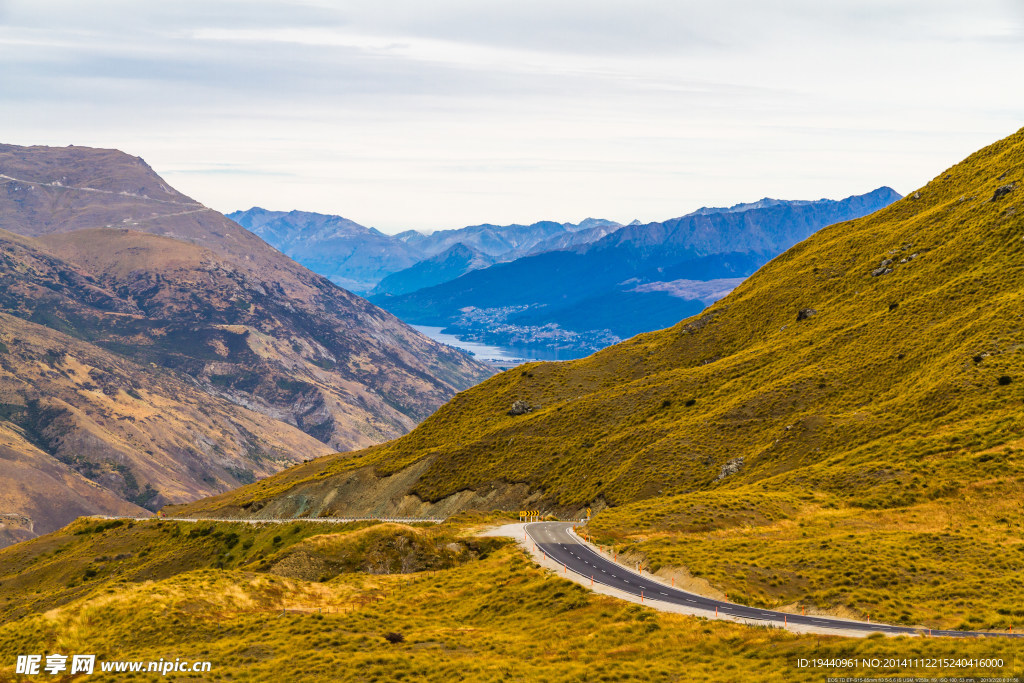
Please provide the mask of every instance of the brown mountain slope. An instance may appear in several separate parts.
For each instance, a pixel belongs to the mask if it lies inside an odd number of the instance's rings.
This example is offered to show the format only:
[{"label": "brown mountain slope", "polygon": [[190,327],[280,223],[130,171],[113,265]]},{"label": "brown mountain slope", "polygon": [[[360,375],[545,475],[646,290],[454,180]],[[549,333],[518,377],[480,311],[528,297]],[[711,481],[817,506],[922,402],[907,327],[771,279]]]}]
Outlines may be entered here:
[{"label": "brown mountain slope", "polygon": [[2,463],[4,484],[0,489],[0,531],[0,548],[58,528],[68,520],[87,514],[135,515],[146,514],[145,510],[91,481],[67,464],[55,459],[28,441],[24,433],[6,422],[0,422],[0,459]]},{"label": "brown mountain slope", "polygon": [[28,530],[36,534],[52,531],[80,514],[144,513],[140,506],[154,508],[164,503],[186,501],[268,475],[295,461],[329,452],[331,448],[292,426],[213,396],[180,372],[137,363],[44,326],[0,312],[0,457],[4,462],[0,492],[0,513],[27,517]]},{"label": "brown mountain slope", "polygon": [[[973,480],[1022,474],[1022,385],[1024,381],[1024,228],[1020,203],[1024,173],[1024,130],[970,157],[910,196],[870,216],[828,227],[774,260],[706,313],[663,331],[643,335],[577,362],[531,365],[501,375],[455,398],[409,435],[359,454],[319,460],[234,492],[194,504],[189,510],[242,514],[330,514],[335,510],[437,510],[524,504],[564,512],[630,503],[701,490],[722,491],[755,485],[759,491],[818,492],[839,505],[889,507],[954,495]],[[380,495],[362,497],[352,481],[376,480]],[[998,457],[975,454],[1005,447]]]},{"label": "brown mountain slope", "polygon": [[70,146],[62,147],[0,145],[0,228],[23,235],[36,236],[100,227],[123,227],[185,240],[266,265],[272,263],[286,271],[294,271],[292,262],[258,238],[217,212],[174,190],[141,159],[116,150]]},{"label": "brown mountain slope", "polygon": [[124,230],[98,229],[40,238],[53,253],[96,273],[96,281],[137,307],[143,318],[117,316],[103,324],[105,334],[96,341],[138,360],[178,368],[203,381],[214,392],[297,426],[341,451],[403,435],[454,392],[487,370],[473,364],[464,354],[436,345],[358,297],[338,300],[343,291],[319,277],[283,296],[281,281],[268,280],[260,268],[181,241]]},{"label": "brown mountain slope", "polygon": [[[280,469],[283,465],[332,451],[363,447],[403,434],[458,391],[489,375],[491,370],[462,353],[430,341],[385,312],[299,266],[221,215],[201,207],[166,186],[144,163],[117,151],[0,147],[0,224],[34,237],[0,231],[0,315],[0,357],[6,377],[0,409],[0,425],[18,430],[37,447],[120,497],[153,507],[213,493]],[[60,438],[31,431],[52,408],[66,417]],[[148,421],[138,422],[138,395],[163,397],[144,411]],[[38,486],[25,500],[47,494],[46,486]],[[85,369],[62,365],[69,354]],[[0,507],[0,514],[24,513],[24,509]],[[97,420],[104,409],[115,418]]]},{"label": "brown mountain slope", "polygon": [[[137,359],[177,368],[205,381],[216,375],[215,385],[238,402],[290,421],[340,450],[363,446],[404,433],[452,395],[489,375],[489,369],[456,351],[424,338],[390,315],[298,265],[238,225],[169,188],[143,161],[114,150],[0,146],[0,228],[42,237],[46,250],[90,274],[89,284],[116,294],[117,304],[135,310],[136,318],[108,318],[97,330],[85,329],[71,333],[100,340]],[[302,400],[282,396],[270,366],[287,375],[298,362],[321,384],[335,384],[332,391],[318,391]],[[45,318],[47,311],[29,302],[17,304]],[[51,289],[66,298],[80,296],[69,287]],[[239,357],[230,357],[226,349],[252,346]],[[156,239],[143,232],[190,242],[195,248],[169,239]],[[251,346],[240,342],[251,334]]]}]

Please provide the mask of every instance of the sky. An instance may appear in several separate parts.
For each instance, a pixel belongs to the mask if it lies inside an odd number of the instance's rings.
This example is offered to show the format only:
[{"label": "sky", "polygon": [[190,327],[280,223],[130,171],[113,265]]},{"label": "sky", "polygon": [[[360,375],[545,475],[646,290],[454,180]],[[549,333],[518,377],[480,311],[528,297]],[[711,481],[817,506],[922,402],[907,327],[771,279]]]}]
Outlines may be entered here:
[{"label": "sky", "polygon": [[357,2],[238,0],[177,0],[159,3],[134,0],[0,0],[0,143],[114,147],[143,158],[176,188],[223,213],[256,206],[335,213],[386,232],[600,217],[623,222],[665,220],[704,206],[726,206],[767,196],[785,199],[840,198],[886,185],[908,194],[975,150],[1024,127],[1024,100],[1018,83],[1024,59],[1024,0],[638,0],[611,2],[600,0],[381,0]]}]

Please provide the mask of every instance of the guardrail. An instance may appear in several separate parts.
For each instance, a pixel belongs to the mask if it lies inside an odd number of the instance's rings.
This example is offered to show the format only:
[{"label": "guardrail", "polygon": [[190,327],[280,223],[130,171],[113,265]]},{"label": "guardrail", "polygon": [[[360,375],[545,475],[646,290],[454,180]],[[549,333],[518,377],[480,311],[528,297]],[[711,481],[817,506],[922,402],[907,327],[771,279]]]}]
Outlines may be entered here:
[{"label": "guardrail", "polygon": [[415,523],[443,523],[447,518],[412,518],[390,517],[362,517],[274,518],[205,518],[199,517],[193,518],[160,516],[156,515],[148,517],[96,515],[83,516],[92,519],[146,521],[156,520],[161,521],[241,523],[254,524],[283,524],[301,522],[315,522],[337,524],[341,524],[365,521],[372,521],[410,524]]}]

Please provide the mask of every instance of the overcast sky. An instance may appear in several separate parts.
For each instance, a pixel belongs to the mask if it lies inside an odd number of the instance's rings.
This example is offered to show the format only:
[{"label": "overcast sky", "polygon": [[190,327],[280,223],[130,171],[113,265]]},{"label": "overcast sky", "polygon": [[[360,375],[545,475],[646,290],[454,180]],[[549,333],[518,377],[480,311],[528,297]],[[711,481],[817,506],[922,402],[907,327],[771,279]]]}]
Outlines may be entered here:
[{"label": "overcast sky", "polygon": [[111,146],[142,157],[179,190],[223,212],[254,206],[336,213],[387,232],[457,227],[484,222],[577,221],[587,216],[649,221],[679,216],[703,205],[729,205],[768,196],[794,199],[839,198],[887,184],[906,194],[973,151],[1024,126],[1024,97],[1019,86],[1024,58],[1024,0],[635,0],[609,3],[601,0],[430,0],[356,2],[240,0],[177,0],[159,3],[134,0],[0,0],[0,143]]}]

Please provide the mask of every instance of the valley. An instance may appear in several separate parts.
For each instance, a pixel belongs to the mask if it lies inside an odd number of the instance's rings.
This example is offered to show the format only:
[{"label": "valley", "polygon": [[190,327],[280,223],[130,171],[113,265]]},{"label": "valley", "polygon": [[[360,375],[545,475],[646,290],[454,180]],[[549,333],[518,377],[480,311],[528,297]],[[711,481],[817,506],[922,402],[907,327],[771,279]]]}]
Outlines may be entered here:
[{"label": "valley", "polygon": [[[1019,472],[1022,353],[1019,268],[1007,268],[1024,250],[1013,196],[1024,161],[1024,133],[1018,133],[970,156],[906,198],[868,217],[827,227],[773,260],[706,311],[666,330],[644,334],[578,361],[523,364],[458,395],[406,437],[341,458],[329,455],[224,495],[173,510],[175,514],[227,517],[350,515],[359,513],[446,516],[468,509],[538,509],[563,518],[578,518],[588,506],[597,513],[589,528],[599,543],[615,545],[660,572],[684,566],[738,603],[770,609],[800,602],[826,612],[934,628],[1007,628],[1018,611],[1017,575],[1024,570]],[[954,605],[947,599],[952,583],[959,587]]]},{"label": "valley", "polygon": [[892,189],[885,187],[843,200],[793,201],[770,199],[724,208],[704,208],[666,222],[643,224],[589,218],[577,224],[545,221],[529,225],[483,225],[423,234],[411,230],[390,236],[340,217],[300,212],[272,212],[256,208],[230,215],[308,267],[361,294],[411,324],[438,328],[466,343],[505,348],[503,356],[526,360],[578,359],[640,333],[668,327],[716,302],[767,261],[826,224],[865,215],[900,198]]},{"label": "valley", "polygon": [[494,372],[462,352],[431,342],[391,316],[296,264],[236,224],[171,189],[142,160],[114,150],[2,146],[0,153],[0,311],[0,423],[5,459],[16,462],[0,495],[0,513],[28,521],[0,526],[0,545],[59,528],[81,514],[155,511],[169,502],[184,502],[251,481],[312,457],[371,445],[405,433],[450,396]]},{"label": "valley", "polygon": [[[943,638],[973,632],[1010,633],[1020,615],[1024,508],[1021,502],[1020,269],[1003,267],[1024,250],[1013,197],[1024,156],[1024,130],[969,157],[905,199],[866,217],[826,227],[741,281],[689,281],[672,284],[694,296],[725,297],[666,330],[646,333],[578,360],[521,364],[462,391],[404,436],[354,452],[323,454],[246,485],[193,502],[163,504],[160,518],[144,520],[127,507],[25,541],[24,520],[5,518],[16,544],[0,552],[0,644],[19,651],[56,636],[65,648],[116,649],[119,658],[151,658],[168,642],[134,626],[165,613],[189,636],[204,633],[204,646],[179,645],[191,657],[258,673],[283,662],[281,653],[295,633],[322,639],[331,671],[347,656],[341,679],[402,670],[422,681],[450,677],[452,662],[482,679],[522,670],[567,680],[579,674],[577,659],[539,648],[534,627],[601,644],[586,664],[625,678],[626,668],[644,680],[672,680],[682,658],[711,681],[755,674],[721,666],[744,653],[775,664],[779,680],[818,680],[816,670],[794,668],[794,660],[890,652],[923,657],[977,656],[1015,663],[1014,639]],[[614,560],[581,555],[582,545],[542,535],[567,524],[528,524],[540,561],[487,530],[513,522],[515,508],[570,520],[595,513],[579,530]],[[574,572],[614,572],[627,599],[633,586],[680,603],[681,614],[659,611],[566,580],[571,559]],[[27,237],[10,236],[10,254],[35,259],[33,279],[59,267],[63,236],[43,248]],[[95,347],[115,330],[79,312],[69,330],[87,329]],[[76,379],[76,365],[55,355],[52,377]],[[236,644],[258,629],[261,649],[239,656]],[[329,676],[319,663],[299,669],[301,678]],[[835,625],[854,624],[858,639],[837,638]],[[158,298],[164,308],[180,305],[173,289]],[[740,623],[699,619],[702,608]],[[97,279],[91,305],[111,286]],[[107,277],[118,274],[113,261],[101,261]],[[975,664],[946,674],[989,671]],[[452,654],[420,659],[422,648]],[[11,325],[39,325],[9,314]],[[26,353],[12,337],[6,352]],[[85,249],[74,267],[90,267]],[[464,626],[451,630],[453,608]],[[848,669],[876,673],[881,664]]]},{"label": "valley", "polygon": [[0,683],[456,683],[1024,683],[1024,131],[1013,66],[1024,61],[1024,18],[1019,1],[943,2],[469,2],[36,2],[0,0],[0,460]]}]

